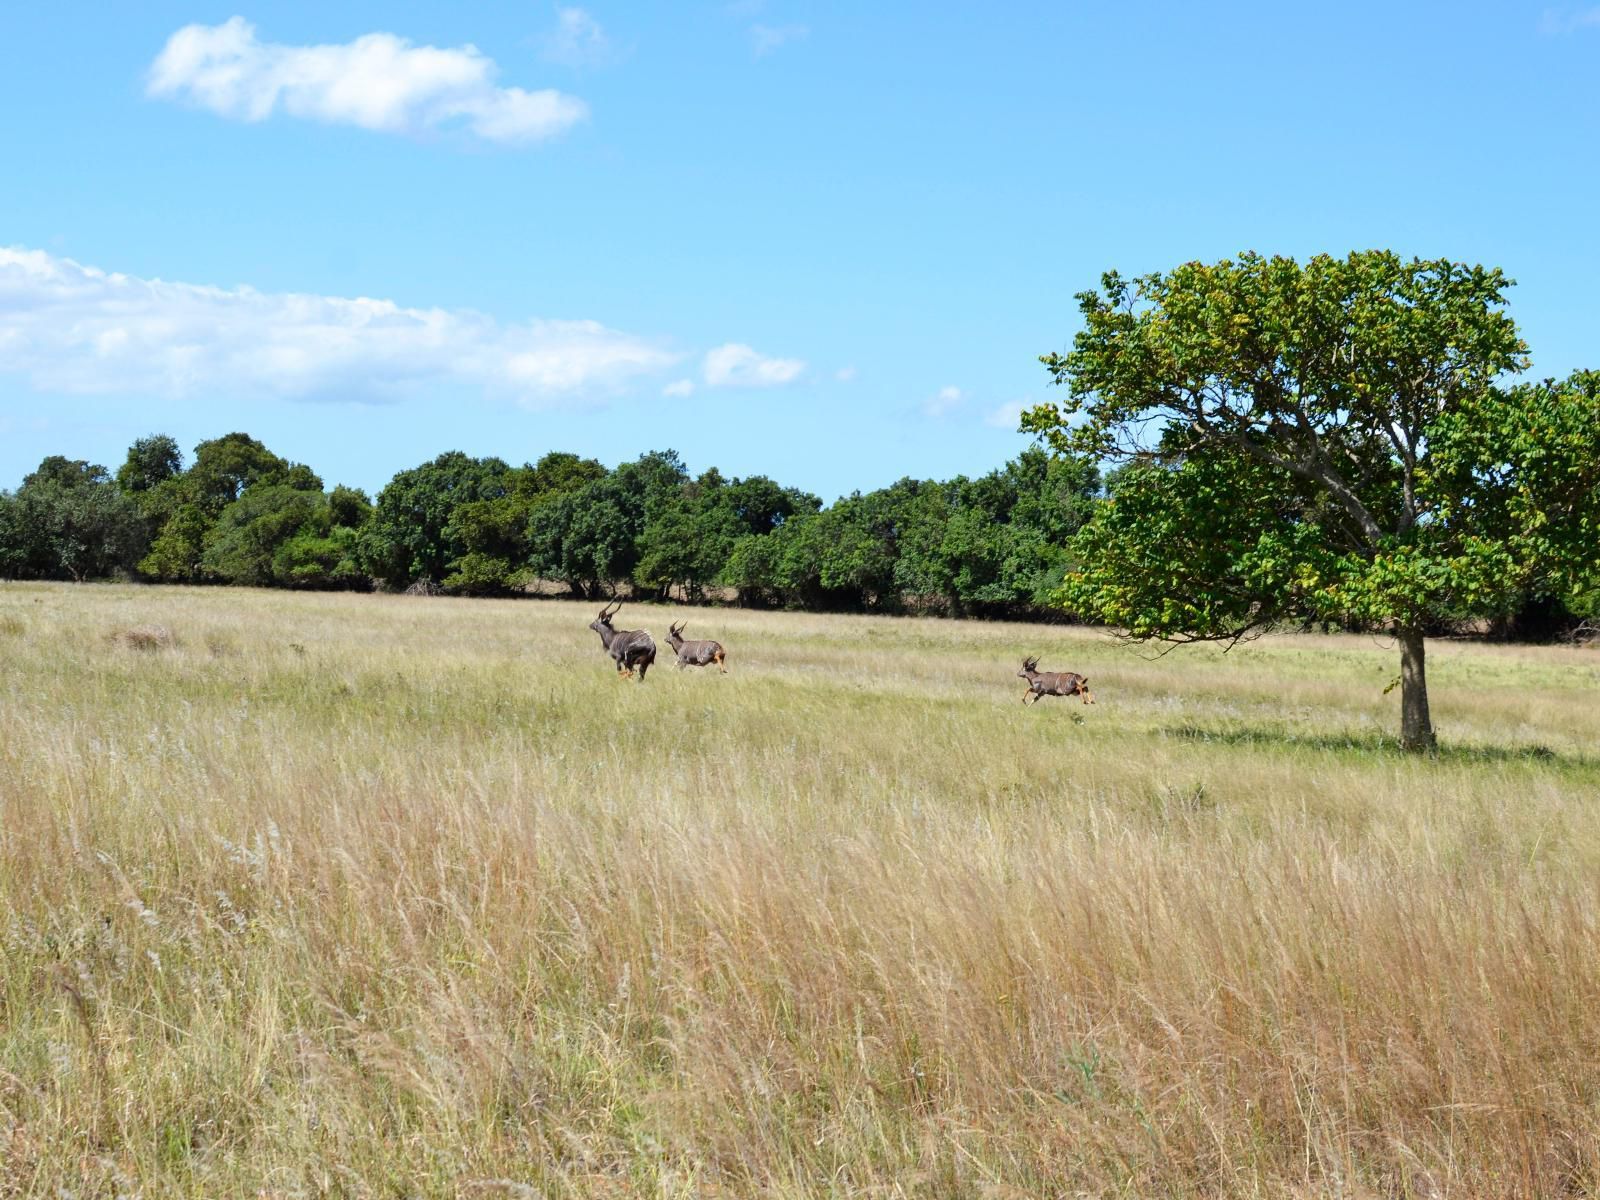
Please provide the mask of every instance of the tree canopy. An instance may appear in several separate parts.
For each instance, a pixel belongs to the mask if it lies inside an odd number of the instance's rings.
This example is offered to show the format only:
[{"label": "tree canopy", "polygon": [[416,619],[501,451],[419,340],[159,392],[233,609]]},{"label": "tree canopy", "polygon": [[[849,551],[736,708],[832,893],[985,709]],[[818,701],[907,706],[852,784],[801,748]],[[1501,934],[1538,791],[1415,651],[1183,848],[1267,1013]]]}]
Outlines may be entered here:
[{"label": "tree canopy", "polygon": [[77,581],[131,570],[142,546],[144,526],[135,502],[113,483],[105,467],[56,455],[45,458],[13,496],[0,496],[0,573],[25,578],[67,577]]},{"label": "tree canopy", "polygon": [[1499,270],[1375,251],[1306,261],[1252,254],[1128,280],[1113,272],[1078,298],[1084,323],[1069,352],[1041,360],[1070,398],[1030,410],[1023,423],[1060,451],[1126,464],[1111,498],[1072,542],[1081,564],[1060,595],[1067,605],[1143,639],[1234,640],[1292,619],[1332,619],[1386,628],[1401,645],[1402,744],[1416,750],[1434,745],[1424,666],[1424,635],[1449,621],[1507,613],[1540,584],[1568,580],[1593,555],[1600,435],[1592,376],[1511,388],[1503,381],[1527,366],[1526,350],[1504,306],[1508,281]]}]

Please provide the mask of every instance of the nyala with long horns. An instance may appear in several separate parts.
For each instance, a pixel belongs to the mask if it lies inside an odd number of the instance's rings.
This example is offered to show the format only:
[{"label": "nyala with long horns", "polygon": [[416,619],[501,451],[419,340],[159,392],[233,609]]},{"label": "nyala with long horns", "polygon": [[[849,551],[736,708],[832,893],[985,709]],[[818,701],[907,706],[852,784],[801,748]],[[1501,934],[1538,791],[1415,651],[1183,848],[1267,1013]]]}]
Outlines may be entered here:
[{"label": "nyala with long horns", "polygon": [[600,636],[603,646],[616,665],[619,677],[631,677],[637,668],[639,682],[643,682],[648,669],[655,662],[656,646],[648,632],[641,630],[615,630],[612,625],[612,618],[620,608],[620,601],[614,601],[600,612],[599,617],[588,626]]}]

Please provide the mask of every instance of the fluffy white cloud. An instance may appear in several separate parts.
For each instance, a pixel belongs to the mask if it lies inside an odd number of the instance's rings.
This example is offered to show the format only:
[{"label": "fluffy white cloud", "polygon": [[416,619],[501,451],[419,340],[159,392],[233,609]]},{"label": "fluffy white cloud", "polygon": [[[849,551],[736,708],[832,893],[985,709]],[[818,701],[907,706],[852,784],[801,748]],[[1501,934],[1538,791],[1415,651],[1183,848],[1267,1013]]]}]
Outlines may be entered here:
[{"label": "fluffy white cloud", "polygon": [[546,60],[568,66],[578,67],[605,63],[613,57],[613,47],[603,28],[595,18],[581,7],[559,7],[557,11],[557,29],[543,39],[542,55]]},{"label": "fluffy white cloud", "polygon": [[857,368],[853,365],[848,365],[836,371],[834,376],[837,381],[843,383],[848,383],[853,381],[857,375]]},{"label": "fluffy white cloud", "polygon": [[219,26],[189,25],[173,34],[150,68],[147,89],[150,96],[187,100],[228,118],[260,122],[279,109],[292,116],[392,133],[412,133],[457,124],[492,142],[525,142],[550,137],[567,129],[588,115],[584,101],[551,89],[535,91],[495,86],[496,64],[472,45],[446,49],[414,45],[390,33],[370,33],[343,45],[285,46],[257,40],[255,27],[236,15]]},{"label": "fluffy white cloud", "polygon": [[966,398],[961,389],[954,386],[946,386],[938,391],[934,397],[923,403],[922,410],[923,414],[930,419],[941,419],[962,406]]},{"label": "fluffy white cloud", "polygon": [[0,373],[17,373],[41,391],[89,394],[215,395],[374,401],[402,398],[424,384],[462,385],[531,403],[607,395],[632,379],[664,370],[680,358],[654,341],[583,320],[536,320],[508,324],[469,310],[403,308],[391,301],[210,287],[109,273],[36,250],[0,248]]},{"label": "fluffy white cloud", "polygon": [[679,398],[691,396],[695,390],[695,384],[690,379],[680,379],[665,386],[662,390],[662,396]]},{"label": "fluffy white cloud", "polygon": [[713,387],[771,387],[791,383],[803,373],[806,365],[804,361],[763,356],[748,345],[729,343],[708,351],[702,367],[706,385]]}]

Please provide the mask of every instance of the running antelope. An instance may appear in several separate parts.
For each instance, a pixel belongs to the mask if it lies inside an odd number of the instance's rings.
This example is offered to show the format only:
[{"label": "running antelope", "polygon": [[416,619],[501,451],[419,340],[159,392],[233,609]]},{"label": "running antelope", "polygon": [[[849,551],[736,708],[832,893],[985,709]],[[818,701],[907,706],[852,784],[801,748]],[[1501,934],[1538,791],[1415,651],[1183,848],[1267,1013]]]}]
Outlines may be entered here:
[{"label": "running antelope", "polygon": [[615,601],[600,612],[596,620],[588,626],[600,636],[603,646],[615,663],[619,676],[630,677],[637,666],[639,682],[643,681],[649,666],[655,662],[656,646],[648,632],[641,630],[614,630],[610,620],[620,608],[620,601]]},{"label": "running antelope", "polygon": [[715,663],[723,674],[728,672],[725,664],[726,652],[721,644],[713,640],[686,640],[681,636],[687,621],[674,624],[669,627],[668,642],[677,654],[677,665],[680,670],[686,666],[703,666]]},{"label": "running antelope", "polygon": [[1024,679],[1029,683],[1023,698],[1023,704],[1036,703],[1041,696],[1057,696],[1068,697],[1081,694],[1084,704],[1094,703],[1086,677],[1073,672],[1040,672],[1036,669],[1038,661],[1037,655],[1025,659],[1017,676]]}]

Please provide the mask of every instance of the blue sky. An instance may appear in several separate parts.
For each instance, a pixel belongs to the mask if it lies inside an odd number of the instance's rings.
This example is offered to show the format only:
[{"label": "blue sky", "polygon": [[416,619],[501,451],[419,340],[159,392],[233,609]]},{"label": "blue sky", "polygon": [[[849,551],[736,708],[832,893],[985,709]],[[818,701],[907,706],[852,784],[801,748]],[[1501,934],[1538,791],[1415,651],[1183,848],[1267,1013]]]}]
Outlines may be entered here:
[{"label": "blue sky", "polygon": [[520,462],[563,448],[615,463],[653,448],[677,448],[692,468],[767,474],[831,498],[902,477],[982,473],[1022,450],[1014,413],[1048,393],[1037,355],[1066,346],[1075,328],[1074,295],[1112,267],[1135,273],[1249,249],[1300,256],[1373,247],[1501,265],[1517,282],[1511,303],[1541,376],[1600,364],[1600,246],[1594,214],[1600,187],[1600,6],[1498,3],[873,5],[774,0],[697,4],[147,3],[5,5],[0,17],[0,487],[12,487],[48,452],[118,464],[133,437],[169,431],[184,445],[241,429],[335,481],[377,490],[394,472],[454,448]]}]

